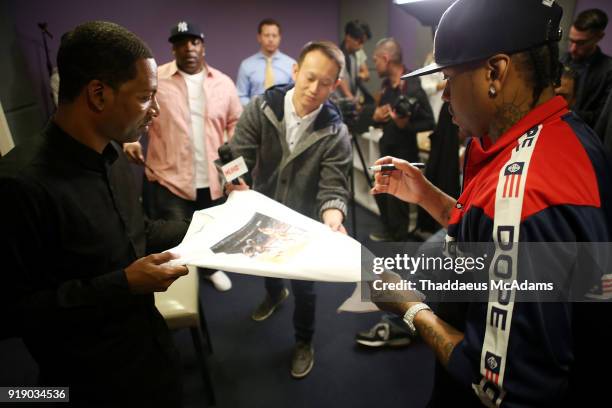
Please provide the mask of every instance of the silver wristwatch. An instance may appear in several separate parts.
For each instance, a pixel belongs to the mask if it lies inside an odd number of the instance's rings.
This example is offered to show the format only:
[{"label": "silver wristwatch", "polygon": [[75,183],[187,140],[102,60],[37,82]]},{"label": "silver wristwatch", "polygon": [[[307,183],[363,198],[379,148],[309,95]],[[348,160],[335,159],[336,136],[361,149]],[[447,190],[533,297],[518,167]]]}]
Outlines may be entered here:
[{"label": "silver wristwatch", "polygon": [[406,312],[403,317],[404,321],[408,327],[409,331],[412,336],[414,336],[418,333],[414,324],[414,319],[417,313],[423,310],[432,310],[429,306],[424,303],[419,303],[410,307]]}]

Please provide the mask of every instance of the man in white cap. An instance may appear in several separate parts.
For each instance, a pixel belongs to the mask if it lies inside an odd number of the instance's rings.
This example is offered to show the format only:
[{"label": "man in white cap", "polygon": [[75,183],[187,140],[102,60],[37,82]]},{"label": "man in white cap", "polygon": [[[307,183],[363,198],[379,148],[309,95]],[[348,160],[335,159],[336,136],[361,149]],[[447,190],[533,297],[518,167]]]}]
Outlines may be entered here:
[{"label": "man in white cap", "polygon": [[[145,178],[143,186],[143,202],[147,215],[154,219],[180,220],[191,217],[194,211],[218,204],[223,195],[214,161],[218,158],[218,148],[224,143],[226,135],[231,137],[242,110],[233,81],[226,75],[207,64],[205,58],[204,34],[192,22],[180,21],[171,30],[169,40],[175,60],[159,67],[158,72],[159,85],[156,97],[160,106],[160,114],[153,122],[148,134],[148,146],[146,164],[140,142],[124,144],[124,151],[134,163],[145,165]],[[224,272],[201,269],[201,274],[211,281],[218,291],[228,291],[231,287],[231,281]]]}]

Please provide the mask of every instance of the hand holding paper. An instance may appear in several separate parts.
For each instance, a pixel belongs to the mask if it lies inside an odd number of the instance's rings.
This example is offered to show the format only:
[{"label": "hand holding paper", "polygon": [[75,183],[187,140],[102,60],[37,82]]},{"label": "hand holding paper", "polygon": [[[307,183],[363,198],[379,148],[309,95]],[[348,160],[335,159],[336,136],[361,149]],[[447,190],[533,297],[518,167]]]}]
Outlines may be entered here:
[{"label": "hand holding paper", "polygon": [[350,237],[330,231],[328,227],[288,208],[279,203],[252,190],[233,191],[225,204],[196,212],[192,222],[199,222],[199,226],[190,229],[186,237],[180,245],[170,251],[179,255],[180,258],[171,262],[253,275],[292,279],[340,282],[358,282],[361,278],[361,245]]}]

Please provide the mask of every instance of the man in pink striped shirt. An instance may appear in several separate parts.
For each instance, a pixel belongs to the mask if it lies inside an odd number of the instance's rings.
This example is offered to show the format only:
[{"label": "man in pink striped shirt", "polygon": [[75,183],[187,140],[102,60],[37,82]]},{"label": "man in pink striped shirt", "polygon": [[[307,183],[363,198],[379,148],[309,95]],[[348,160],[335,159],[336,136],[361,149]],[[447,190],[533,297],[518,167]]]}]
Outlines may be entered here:
[{"label": "man in pink striped shirt", "polygon": [[[140,142],[124,144],[124,151],[133,162],[145,165],[145,178],[143,188],[143,202],[147,215],[154,219],[180,219],[191,218],[193,212],[216,204],[223,196],[214,162],[218,157],[217,148],[233,135],[234,129],[242,110],[234,83],[228,76],[208,65],[204,57],[205,53],[204,34],[193,24],[182,20],[172,28],[169,39],[175,60],[158,67],[158,89],[156,97],[160,107],[160,114],[154,121],[148,133],[148,145],[146,163]],[[231,282],[224,272],[204,272],[218,290],[225,291],[231,289]]]}]

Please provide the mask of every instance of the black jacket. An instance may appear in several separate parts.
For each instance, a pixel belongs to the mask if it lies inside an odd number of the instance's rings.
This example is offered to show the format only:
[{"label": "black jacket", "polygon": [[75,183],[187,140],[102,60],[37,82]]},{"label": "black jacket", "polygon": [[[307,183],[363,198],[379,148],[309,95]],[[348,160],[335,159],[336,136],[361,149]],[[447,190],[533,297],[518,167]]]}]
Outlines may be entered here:
[{"label": "black jacket", "polygon": [[573,107],[574,112],[579,116],[593,129],[600,116],[608,96],[612,90],[612,58],[602,53],[598,46],[595,53],[583,63],[577,63],[572,61],[569,53],[563,57],[562,62],[570,66],[578,73],[576,95],[576,101]]},{"label": "black jacket", "polygon": [[381,155],[389,155],[410,161],[418,161],[418,147],[416,138],[416,134],[423,131],[432,130],[435,124],[432,110],[427,97],[421,86],[419,78],[410,78],[401,82],[400,86],[395,88],[391,87],[388,80],[383,81],[379,107],[389,103],[393,108],[401,94],[410,98],[414,98],[418,105],[408,125],[403,129],[399,128],[392,120],[381,124],[383,131],[383,136],[380,141],[380,151]]},{"label": "black jacket", "polygon": [[603,141],[604,145],[607,149],[608,153],[612,155],[612,92],[610,92],[608,96],[607,101],[596,124],[594,129],[597,134]]},{"label": "black jacket", "polygon": [[0,255],[3,263],[0,273],[4,290],[0,300],[0,337],[15,335],[21,337],[39,366],[41,386],[59,385],[70,386],[70,401],[80,406],[117,406],[134,398],[141,404],[150,405],[159,402],[165,406],[175,406],[180,397],[176,352],[164,320],[156,308],[152,294],[135,295],[130,291],[124,269],[148,251],[169,248],[179,243],[187,228],[186,223],[147,223],[143,216],[135,186],[130,180],[131,170],[120,147],[111,142],[101,155],[78,142],[52,122],[39,138],[18,146],[0,160]]}]

